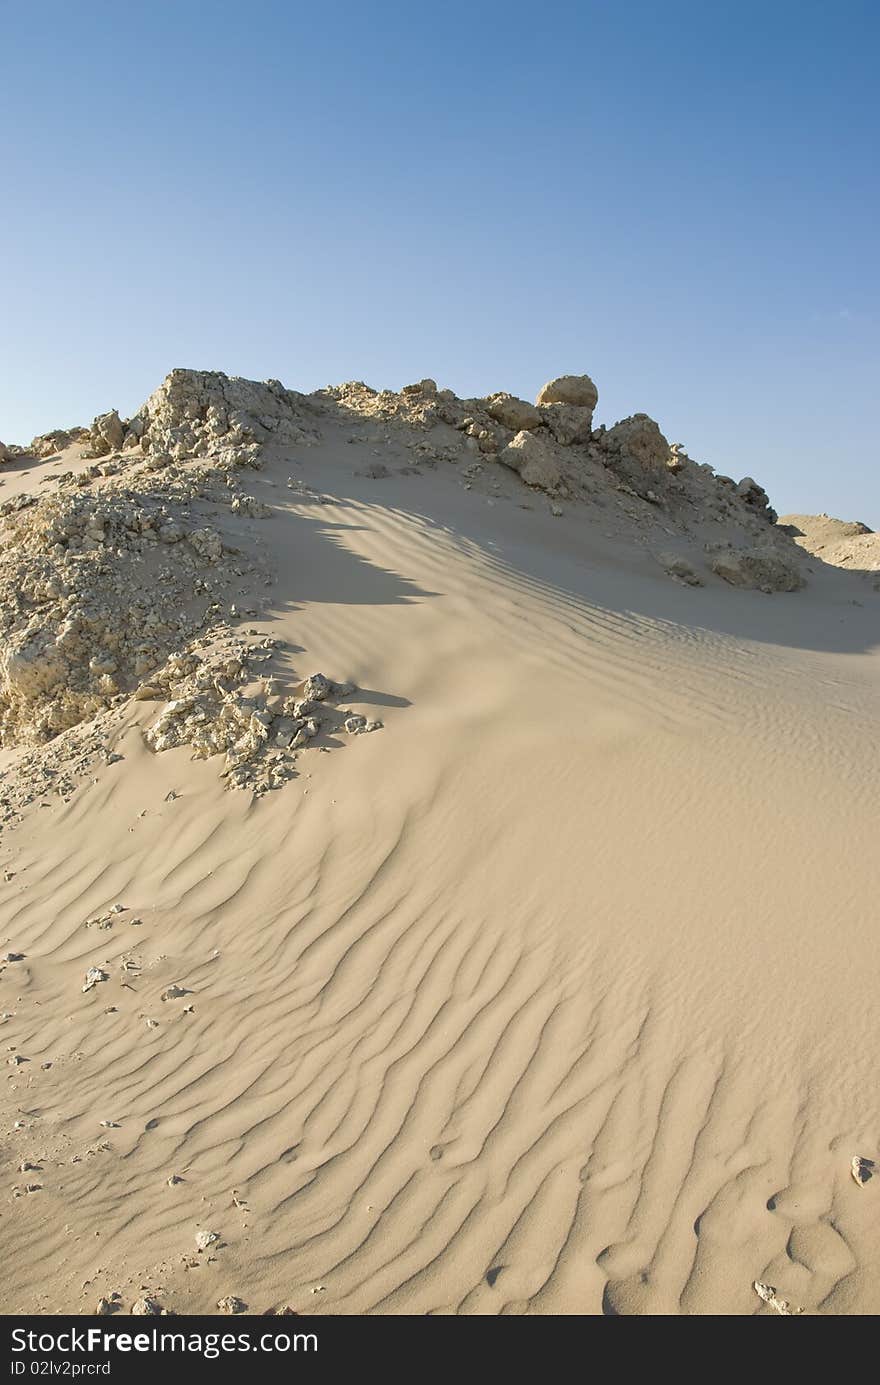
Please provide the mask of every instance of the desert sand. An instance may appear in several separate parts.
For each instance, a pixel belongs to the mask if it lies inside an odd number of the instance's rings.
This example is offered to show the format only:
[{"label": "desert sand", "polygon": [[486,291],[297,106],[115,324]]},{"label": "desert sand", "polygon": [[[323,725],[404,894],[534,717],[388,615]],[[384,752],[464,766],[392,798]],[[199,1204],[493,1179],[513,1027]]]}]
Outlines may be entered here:
[{"label": "desert sand", "polygon": [[350,386],[306,397],[179,371],[132,424],[108,414],[91,428],[8,452],[0,470],[4,624],[0,769],[0,1005],[5,1077],[0,1108],[0,1311],[94,1313],[100,1299],[126,1313],[144,1297],[176,1313],[214,1312],[231,1294],[251,1311],[347,1314],[634,1314],[877,1313],[880,1304],[880,1154],[877,727],[880,714],[880,592],[872,563],[836,565],[777,525],[759,486],[715,477],[636,416],[618,433],[596,429],[589,394],[525,401],[458,401],[426,381],[399,395]]}]

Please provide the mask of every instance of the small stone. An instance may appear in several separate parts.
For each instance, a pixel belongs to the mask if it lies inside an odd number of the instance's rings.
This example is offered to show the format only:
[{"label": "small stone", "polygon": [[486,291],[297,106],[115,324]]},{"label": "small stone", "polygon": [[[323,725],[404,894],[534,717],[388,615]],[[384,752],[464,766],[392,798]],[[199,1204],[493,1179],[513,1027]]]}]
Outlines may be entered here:
[{"label": "small stone", "polygon": [[794,1308],[789,1301],[779,1297],[774,1286],[758,1281],[754,1281],[753,1288],[760,1298],[781,1315],[798,1315],[803,1312],[803,1308]]},{"label": "small stone", "polygon": [[223,1313],[232,1315],[246,1312],[248,1305],[241,1299],[233,1295],[229,1295],[218,1301],[217,1306]]},{"label": "small stone", "polygon": [[202,1230],[196,1233],[195,1238],[196,1247],[200,1251],[206,1250],[212,1245],[216,1243],[220,1240],[220,1235],[215,1231],[208,1231]]},{"label": "small stone", "polygon": [[160,1303],[155,1299],[149,1296],[144,1296],[137,1300],[133,1305],[131,1311],[131,1315],[143,1316],[150,1315],[162,1315],[164,1311]]},{"label": "small stone", "polygon": [[851,1164],[851,1175],[853,1179],[859,1187],[863,1187],[870,1181],[873,1176],[875,1165],[874,1161],[868,1158],[857,1156],[853,1156]]}]

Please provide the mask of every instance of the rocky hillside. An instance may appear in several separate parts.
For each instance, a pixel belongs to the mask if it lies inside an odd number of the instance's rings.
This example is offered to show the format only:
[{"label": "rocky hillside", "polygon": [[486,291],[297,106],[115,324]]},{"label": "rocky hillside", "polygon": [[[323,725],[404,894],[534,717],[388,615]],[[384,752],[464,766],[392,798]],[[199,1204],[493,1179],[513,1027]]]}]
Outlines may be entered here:
[{"label": "rocky hillside", "polygon": [[802,551],[779,525],[762,487],[749,476],[737,481],[693,460],[643,412],[608,427],[592,424],[599,391],[587,375],[567,375],[546,383],[533,404],[502,391],[480,399],[461,399],[427,378],[398,392],[374,390],[359,381],[303,395],[272,381],[258,383],[211,372],[176,369],[129,420],[110,409],[88,427],[54,431],[0,453],[12,466],[29,456],[63,464],[43,478],[44,492],[22,491],[1,502],[2,542],[0,553],[0,744],[39,744],[161,681],[160,671],[170,657],[229,636],[237,611],[231,595],[244,576],[269,582],[254,542],[236,530],[236,520],[270,511],[247,490],[247,474],[339,433],[369,457],[364,473],[380,481],[403,453],[406,471],[446,470],[455,483],[491,497],[509,493],[523,505],[540,496],[555,515],[574,510],[616,526],[649,550],[669,578],[693,586],[712,581],[769,592],[793,592],[805,583]]},{"label": "rocky hillside", "polygon": [[819,515],[790,514],[780,517],[778,525],[807,552],[819,558],[825,563],[855,571],[871,573],[880,571],[880,536],[860,521],[842,521],[823,513]]}]

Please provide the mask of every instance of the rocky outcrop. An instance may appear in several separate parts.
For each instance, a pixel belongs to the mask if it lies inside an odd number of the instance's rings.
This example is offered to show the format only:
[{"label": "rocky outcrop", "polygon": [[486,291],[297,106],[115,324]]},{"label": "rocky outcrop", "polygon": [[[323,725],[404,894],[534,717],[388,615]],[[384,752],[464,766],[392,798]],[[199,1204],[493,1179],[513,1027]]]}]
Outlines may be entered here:
[{"label": "rocky outcrop", "polygon": [[88,445],[89,454],[95,458],[121,450],[125,434],[125,428],[118,413],[115,409],[94,418],[91,428]]},{"label": "rocky outcrop", "polygon": [[259,383],[215,372],[178,369],[172,371],[146,402],[128,429],[140,428],[140,444],[146,452],[167,454],[173,458],[214,455],[222,450],[259,446],[268,442],[286,447],[314,439],[315,429],[306,398],[275,380]]},{"label": "rocky outcrop", "polygon": [[27,447],[14,449],[14,455],[26,454],[43,459],[61,452],[75,442],[87,441],[90,429],[76,427],[69,429],[57,429],[35,437]]},{"label": "rocky outcrop", "polygon": [[777,528],[794,540],[798,547],[829,565],[855,572],[872,573],[880,572],[880,535],[860,521],[842,521],[826,514],[815,515],[787,514],[779,520]]}]

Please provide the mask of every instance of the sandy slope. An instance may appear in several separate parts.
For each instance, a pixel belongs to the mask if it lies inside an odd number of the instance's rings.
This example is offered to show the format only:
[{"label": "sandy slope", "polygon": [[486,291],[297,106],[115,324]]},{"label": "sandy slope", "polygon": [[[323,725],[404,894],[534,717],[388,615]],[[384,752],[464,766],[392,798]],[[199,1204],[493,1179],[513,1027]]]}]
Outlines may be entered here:
[{"label": "sandy slope", "polygon": [[[25,955],[1,975],[4,1046],[28,1060],[7,1068],[1,1104],[3,1311],[92,1311],[99,1295],[119,1291],[127,1308],[145,1285],[178,1312],[211,1311],[224,1293],[240,1294],[255,1312],[280,1304],[326,1313],[748,1313],[766,1311],[751,1286],[759,1278],[810,1311],[863,1314],[880,1310],[880,1176],[860,1190],[849,1176],[852,1155],[880,1156],[877,1020],[880,956],[872,942],[878,894],[876,729],[880,710],[877,605],[846,573],[816,567],[807,591],[783,596],[672,584],[651,561],[578,512],[555,518],[524,490],[491,501],[444,475],[355,478],[356,456],[332,440],[305,453],[296,474],[330,494],[327,505],[284,488],[291,464],[279,461],[252,481],[274,516],[247,524],[278,576],[255,628],[284,640],[289,667],[356,681],[355,708],[383,718],[384,731],[303,755],[299,779],[259,801],[224,791],[215,766],[177,750],[152,756],[139,735],[152,709],[128,703],[114,743],[123,756],[67,802],[34,808],[0,846],[0,945]],[[128,909],[106,933],[82,925],[117,901]],[[84,969],[107,959],[112,979],[82,995]],[[198,1228],[221,1233],[212,1257],[194,1253]],[[173,981],[189,994],[161,1001]],[[120,974],[123,955],[142,969]]]}]

